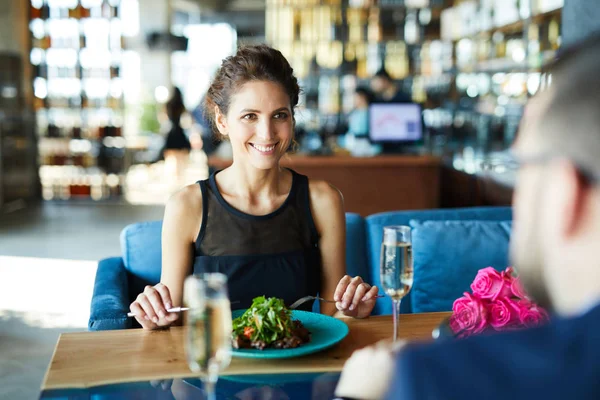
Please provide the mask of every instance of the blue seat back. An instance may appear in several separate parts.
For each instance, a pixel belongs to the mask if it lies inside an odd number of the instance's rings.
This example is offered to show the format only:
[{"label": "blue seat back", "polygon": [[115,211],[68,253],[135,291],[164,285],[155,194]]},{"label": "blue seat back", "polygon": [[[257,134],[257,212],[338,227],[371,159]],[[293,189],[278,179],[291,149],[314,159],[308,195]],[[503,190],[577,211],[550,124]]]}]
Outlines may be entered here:
[{"label": "blue seat back", "polygon": [[[486,221],[507,221],[512,220],[512,209],[508,207],[476,207],[478,208],[446,209],[389,212],[376,214],[366,217],[366,229],[367,259],[369,270],[368,276],[370,281],[382,290],[379,275],[380,253],[384,226],[393,225],[409,225],[411,220],[422,221],[432,220],[441,221],[481,220]],[[377,303],[373,312],[374,315],[388,314],[392,313],[392,306],[389,299],[380,299]],[[407,313],[413,312],[409,295],[402,300],[400,312]]]},{"label": "blue seat back", "polygon": [[162,252],[161,247],[161,239],[162,221],[148,221],[129,225],[122,230],[120,237],[122,254],[124,266],[129,273],[129,293],[131,302],[136,295],[141,293],[146,285],[155,285],[160,281]]}]

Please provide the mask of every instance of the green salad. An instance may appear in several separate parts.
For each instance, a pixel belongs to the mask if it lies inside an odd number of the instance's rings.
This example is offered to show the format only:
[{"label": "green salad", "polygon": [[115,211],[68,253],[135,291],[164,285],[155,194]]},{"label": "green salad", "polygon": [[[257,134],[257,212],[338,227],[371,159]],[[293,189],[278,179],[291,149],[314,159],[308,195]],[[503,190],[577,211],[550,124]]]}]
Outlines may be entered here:
[{"label": "green salad", "polygon": [[267,347],[280,348],[292,348],[297,346],[310,340],[310,333],[302,325],[299,321],[292,320],[292,312],[285,305],[282,299],[261,296],[253,299],[252,305],[240,317],[233,319],[233,346],[236,348],[252,348],[263,349]]}]

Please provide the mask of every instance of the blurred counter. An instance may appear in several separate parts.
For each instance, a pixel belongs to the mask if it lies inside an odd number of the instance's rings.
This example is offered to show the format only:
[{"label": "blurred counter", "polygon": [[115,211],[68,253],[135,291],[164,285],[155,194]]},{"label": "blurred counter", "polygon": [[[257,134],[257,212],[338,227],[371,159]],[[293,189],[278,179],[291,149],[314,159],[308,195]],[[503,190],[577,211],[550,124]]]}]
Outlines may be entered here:
[{"label": "blurred counter", "polygon": [[[385,211],[438,208],[440,204],[440,188],[441,158],[432,156],[395,155],[360,158],[348,156],[309,156],[293,155],[282,158],[281,164],[313,179],[324,180],[337,187],[343,193],[346,212],[358,213],[363,216]],[[231,165],[231,160],[209,156],[208,165],[216,169],[222,169]]]},{"label": "blurred counter", "polygon": [[445,158],[441,170],[441,208],[492,206],[507,206],[511,205],[513,193],[516,182],[516,170],[506,167],[511,163],[506,161],[507,152],[498,152],[477,156],[469,152],[455,154],[451,157]]}]

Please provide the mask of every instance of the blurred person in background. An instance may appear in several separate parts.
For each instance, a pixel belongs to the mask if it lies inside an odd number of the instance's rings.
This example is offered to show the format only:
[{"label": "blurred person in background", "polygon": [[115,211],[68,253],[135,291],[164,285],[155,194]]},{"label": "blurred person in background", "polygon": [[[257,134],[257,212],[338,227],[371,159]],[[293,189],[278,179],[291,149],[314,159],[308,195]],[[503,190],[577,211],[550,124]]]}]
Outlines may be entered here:
[{"label": "blurred person in background", "polygon": [[161,151],[161,156],[165,161],[165,175],[168,177],[176,177],[177,181],[181,181],[185,173],[185,170],[188,164],[190,152],[192,148],[191,144],[181,124],[182,117],[186,110],[184,103],[182,94],[179,88],[175,87],[170,98],[165,105],[165,109],[170,125],[166,138],[165,143]]},{"label": "blurred person in background", "polygon": [[[264,45],[240,48],[235,55],[224,60],[208,91],[205,102],[205,114],[220,137],[230,142],[233,150],[233,162],[231,166],[177,192],[167,203],[162,230],[162,267],[160,283],[146,288],[129,307],[144,329],[157,329],[178,322],[179,313],[168,313],[169,308],[182,305],[184,281],[189,274],[217,271],[227,275],[230,298],[237,309],[248,308],[255,297],[262,296],[282,298],[288,305],[307,295],[319,295],[336,303],[322,303],[320,310],[325,314],[339,313],[346,316],[361,318],[369,316],[375,304],[378,289],[369,285],[360,278],[345,276],[345,217],[341,192],[324,181],[312,180],[280,165],[280,159],[287,153],[294,138],[294,111],[298,101],[300,89],[290,64],[279,51]],[[307,302],[299,309],[310,310],[313,304]]]},{"label": "blurred person in background", "polygon": [[375,97],[373,93],[367,87],[359,87],[355,90],[354,99],[354,108],[350,113],[348,117],[348,131],[344,137],[344,147],[348,150],[355,156],[368,156],[376,154],[379,149],[371,144],[368,137],[369,131],[369,105],[374,101]]},{"label": "blurred person in background", "polygon": [[600,48],[600,36],[596,36],[576,50],[567,50],[552,69],[552,85],[528,103],[513,150],[518,171],[513,203],[514,219],[511,241],[511,257],[526,290],[537,303],[556,314],[549,324],[533,329],[472,337],[462,340],[392,347],[384,343],[358,351],[346,362],[337,391],[338,396],[365,399],[590,399],[600,399],[600,259],[597,252],[600,239]]},{"label": "blurred person in background", "polygon": [[217,149],[219,142],[214,134],[210,119],[205,114],[204,106],[206,98],[206,95],[201,98],[198,106],[193,110],[191,114],[195,125],[200,134],[200,138],[202,143],[202,148],[206,154],[208,156],[212,155]]},{"label": "blurred person in background", "polygon": [[352,135],[355,137],[364,137],[368,136],[369,124],[369,105],[374,101],[374,94],[367,88],[363,87],[359,87],[355,90],[354,99],[354,108],[350,113],[348,117],[348,134]]},{"label": "blurred person in background", "polygon": [[396,83],[384,68],[381,68],[374,76],[371,80],[371,88],[377,96],[377,101],[396,103],[411,103],[413,102],[410,96],[399,89]]},{"label": "blurred person in background", "polygon": [[[213,127],[209,118],[205,114],[204,106],[206,98],[205,94],[201,99],[198,106],[191,113],[194,123],[195,131],[194,138],[199,146],[204,152],[207,157],[218,154],[220,143],[213,130]],[[215,169],[209,165],[208,170],[209,175],[215,172]],[[192,139],[191,135],[189,139]]]}]

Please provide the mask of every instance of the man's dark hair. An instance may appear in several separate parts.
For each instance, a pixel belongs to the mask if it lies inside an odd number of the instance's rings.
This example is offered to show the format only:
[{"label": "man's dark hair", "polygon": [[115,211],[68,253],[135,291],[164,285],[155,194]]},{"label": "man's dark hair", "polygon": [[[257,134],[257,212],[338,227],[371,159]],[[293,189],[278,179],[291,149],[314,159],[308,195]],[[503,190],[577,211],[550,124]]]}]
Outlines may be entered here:
[{"label": "man's dark hair", "polygon": [[374,76],[377,77],[384,79],[388,81],[393,82],[394,81],[385,68],[382,68],[378,70]]},{"label": "man's dark hair", "polygon": [[551,97],[537,125],[537,132],[541,137],[540,143],[542,148],[540,151],[563,156],[573,161],[581,170],[589,175],[600,176],[600,35],[596,34],[585,41],[561,51],[557,60],[550,66],[551,82],[547,95]]},{"label": "man's dark hair", "polygon": [[364,97],[367,103],[367,104],[371,104],[375,99],[375,96],[373,92],[369,89],[366,87],[360,86],[356,88],[355,93],[360,95]]}]

